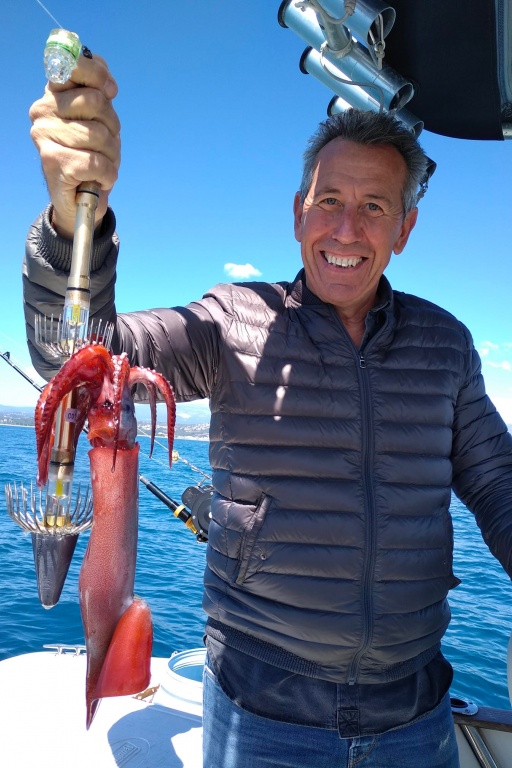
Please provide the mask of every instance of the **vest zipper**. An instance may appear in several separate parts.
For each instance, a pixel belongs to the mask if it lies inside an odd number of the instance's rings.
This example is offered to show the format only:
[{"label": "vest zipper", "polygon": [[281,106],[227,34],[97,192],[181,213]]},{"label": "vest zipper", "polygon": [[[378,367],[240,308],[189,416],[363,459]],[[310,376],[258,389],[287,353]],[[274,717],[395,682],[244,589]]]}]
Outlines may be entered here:
[{"label": "vest zipper", "polygon": [[371,643],[373,635],[373,584],[376,553],[376,526],[373,481],[374,436],[373,429],[373,414],[371,406],[370,388],[364,354],[359,351],[359,377],[363,417],[362,421],[366,425],[363,437],[363,467],[365,510],[365,557],[363,574],[361,606],[363,623],[363,636],[359,650],[355,653],[349,670],[348,681],[349,685],[355,684],[357,680],[360,662]]},{"label": "vest zipper", "polygon": [[[349,668],[348,679],[348,684],[353,685],[357,682],[360,664],[361,660],[371,644],[373,636],[373,585],[376,554],[376,519],[373,480],[374,448],[374,432],[373,411],[371,405],[371,395],[365,353],[381,334],[382,328],[368,340],[363,340],[363,347],[358,349],[354,346],[358,362],[358,377],[361,395],[362,422],[365,426],[364,433],[362,437],[363,471],[363,487],[365,502],[365,557],[363,569],[361,607],[363,624],[363,637],[359,648],[354,655]],[[348,337],[347,331],[338,317],[338,322]]]}]

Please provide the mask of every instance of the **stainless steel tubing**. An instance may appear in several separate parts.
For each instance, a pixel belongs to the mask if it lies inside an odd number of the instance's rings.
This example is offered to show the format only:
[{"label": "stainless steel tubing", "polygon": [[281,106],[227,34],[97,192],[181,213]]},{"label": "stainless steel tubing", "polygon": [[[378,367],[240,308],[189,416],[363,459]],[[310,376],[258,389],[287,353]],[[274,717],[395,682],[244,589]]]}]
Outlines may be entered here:
[{"label": "stainless steel tubing", "polygon": [[[300,68],[302,72],[314,76],[338,96],[330,101],[327,111],[330,116],[346,111],[349,107],[377,112],[379,111],[379,102],[361,88],[357,86],[342,82],[337,77],[343,78],[341,71],[332,64],[327,64],[331,74],[322,66],[320,53],[309,46],[304,52],[300,61]],[[401,109],[394,114],[417,138],[424,128],[424,122],[406,109]]]},{"label": "stainless steel tubing", "polygon": [[362,87],[381,103],[383,110],[399,110],[413,97],[413,86],[389,67],[384,66],[382,70],[378,70],[365,47],[358,42],[354,42],[349,53],[341,58],[334,55],[324,44],[326,42],[324,33],[318,23],[315,12],[309,8],[302,10],[296,6],[296,0],[289,0],[281,4],[278,17],[280,25],[290,28],[306,41],[312,47],[319,51],[323,48],[324,57],[340,69],[345,77],[355,82],[364,83]]},{"label": "stainless steel tubing", "polygon": [[[357,0],[355,11],[344,23],[353,35],[368,48],[372,48],[372,33],[374,38],[380,36],[378,20],[382,16],[382,21],[384,37],[388,35],[392,28],[396,18],[396,12],[392,7],[379,0]],[[330,16],[341,18],[344,14],[344,5],[343,0],[319,0],[319,3]]]},{"label": "stainless steel tubing", "polygon": [[[394,114],[417,139],[423,130],[424,126],[424,122],[417,117],[407,109],[402,109],[395,113]],[[328,105],[327,112],[329,116],[335,115],[345,111],[353,105],[349,103],[339,96],[335,96]]]},{"label": "stainless steel tubing", "polygon": [[327,68],[322,67],[321,55],[316,49],[309,47],[305,49],[300,60],[300,68],[302,72],[312,75],[338,96],[350,106],[358,109],[367,110],[378,112],[380,108],[379,100],[373,94],[368,93],[360,87],[343,81],[347,80],[346,76],[331,62],[327,62]]},{"label": "stainless steel tubing", "polygon": [[481,768],[499,768],[499,767],[479,733],[477,729],[471,726],[459,724],[461,730],[469,744],[478,761]]}]

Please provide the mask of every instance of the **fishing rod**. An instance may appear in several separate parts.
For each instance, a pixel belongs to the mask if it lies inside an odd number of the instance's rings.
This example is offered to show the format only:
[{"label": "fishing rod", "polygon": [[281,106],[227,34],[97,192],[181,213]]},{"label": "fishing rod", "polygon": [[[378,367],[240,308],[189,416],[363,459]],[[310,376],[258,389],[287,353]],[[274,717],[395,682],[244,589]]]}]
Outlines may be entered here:
[{"label": "fishing rod", "polygon": [[32,379],[18,366],[11,360],[10,354],[9,350],[4,353],[0,353],[0,356],[19,374],[29,383],[33,386],[41,393],[43,388],[42,388]]}]

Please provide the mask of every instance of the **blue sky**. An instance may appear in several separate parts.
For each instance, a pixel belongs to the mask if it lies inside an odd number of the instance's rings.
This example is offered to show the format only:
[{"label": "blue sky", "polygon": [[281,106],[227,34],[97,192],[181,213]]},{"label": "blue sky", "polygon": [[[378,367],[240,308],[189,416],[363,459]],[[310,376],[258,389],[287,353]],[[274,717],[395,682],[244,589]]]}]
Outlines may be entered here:
[{"label": "blue sky", "polygon": [[[247,265],[267,281],[293,279],[300,266],[300,251],[293,237],[292,200],[300,178],[302,153],[307,139],[324,116],[332,94],[318,81],[299,72],[299,60],[306,43],[277,24],[278,0],[197,0],[190,2],[115,0],[90,0],[86,3],[50,0],[45,4],[62,25],[78,33],[91,50],[105,56],[120,87],[116,105],[122,123],[122,163],[119,180],[111,199],[122,244],[117,290],[118,311],[183,304],[197,298],[213,284],[234,278],[225,265]],[[512,424],[511,222],[510,185],[512,145],[506,142],[468,142],[422,133],[420,142],[439,166],[421,206],[418,224],[404,253],[393,258],[387,274],[396,289],[418,294],[447,308],[467,324],[481,353],[488,391],[507,422]],[[1,21],[3,86],[0,128],[2,232],[1,248],[2,298],[0,305],[0,352],[8,350],[19,365],[30,372],[21,303],[21,263],[27,227],[48,201],[37,154],[29,135],[28,108],[45,87],[42,53],[49,31],[55,25],[34,0],[3,0]],[[38,394],[0,359],[0,404],[34,405]],[[193,411],[181,406],[183,418]]]}]

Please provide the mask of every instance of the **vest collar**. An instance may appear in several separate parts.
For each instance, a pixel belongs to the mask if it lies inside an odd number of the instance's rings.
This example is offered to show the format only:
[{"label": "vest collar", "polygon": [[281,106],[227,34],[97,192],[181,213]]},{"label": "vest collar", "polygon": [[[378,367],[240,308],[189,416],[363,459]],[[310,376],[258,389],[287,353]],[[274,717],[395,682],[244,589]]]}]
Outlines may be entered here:
[{"label": "vest collar", "polygon": [[[327,306],[324,302],[309,289],[306,283],[305,269],[301,269],[293,282],[289,285],[289,296],[292,302],[298,305],[322,305]],[[375,314],[382,310],[387,310],[393,307],[393,292],[390,284],[386,277],[383,275],[380,280],[377,293],[377,301],[374,307],[369,312]]]}]

